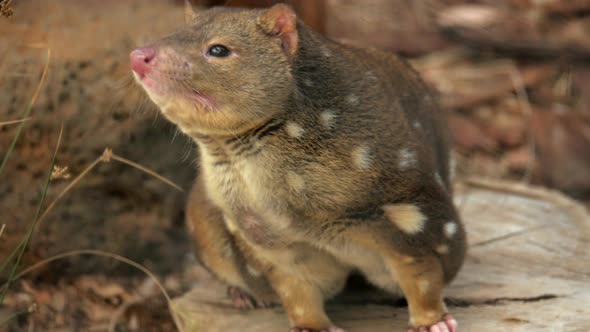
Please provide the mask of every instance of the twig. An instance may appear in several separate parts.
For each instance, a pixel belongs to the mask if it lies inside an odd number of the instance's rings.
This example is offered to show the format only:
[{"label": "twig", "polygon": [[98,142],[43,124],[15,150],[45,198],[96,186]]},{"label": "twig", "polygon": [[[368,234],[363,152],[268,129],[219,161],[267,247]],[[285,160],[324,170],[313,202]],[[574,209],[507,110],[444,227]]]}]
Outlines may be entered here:
[{"label": "twig", "polygon": [[[526,91],[526,85],[518,68],[513,64],[512,64],[509,71],[519,102],[527,117],[528,117],[529,123],[532,123],[533,112],[528,95]],[[522,181],[529,184],[531,178],[535,162],[536,155],[535,152],[535,140],[534,133],[529,127],[528,132],[528,149],[533,159],[528,162]]]},{"label": "twig", "polygon": [[518,236],[529,233],[533,231],[540,230],[546,228],[551,225],[547,224],[543,224],[532,227],[528,227],[524,229],[512,232],[496,237],[471,244],[468,246],[471,248],[488,245],[488,244],[509,239]]},{"label": "twig", "polygon": [[0,122],[0,127],[7,125],[17,124],[23,122],[28,121],[32,119],[31,117],[27,117],[22,119],[9,121]]}]

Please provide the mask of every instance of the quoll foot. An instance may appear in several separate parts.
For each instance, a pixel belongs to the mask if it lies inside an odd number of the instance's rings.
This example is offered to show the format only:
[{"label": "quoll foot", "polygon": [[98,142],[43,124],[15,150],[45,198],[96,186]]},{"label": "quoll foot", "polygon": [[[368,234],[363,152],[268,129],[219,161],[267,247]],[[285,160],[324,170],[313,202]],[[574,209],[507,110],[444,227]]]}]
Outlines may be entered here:
[{"label": "quoll foot", "polygon": [[319,330],[304,328],[299,328],[297,327],[291,328],[289,332],[347,332],[341,328],[333,326],[334,327],[330,327],[327,329]]},{"label": "quoll foot", "polygon": [[259,301],[238,287],[230,286],[227,291],[228,295],[232,301],[233,304],[236,308],[246,310],[267,308],[272,306],[272,303],[268,303],[263,301]]},{"label": "quoll foot", "polygon": [[451,314],[445,314],[439,322],[427,327],[425,326],[417,327],[413,327],[409,328],[407,332],[457,332],[457,322]]}]

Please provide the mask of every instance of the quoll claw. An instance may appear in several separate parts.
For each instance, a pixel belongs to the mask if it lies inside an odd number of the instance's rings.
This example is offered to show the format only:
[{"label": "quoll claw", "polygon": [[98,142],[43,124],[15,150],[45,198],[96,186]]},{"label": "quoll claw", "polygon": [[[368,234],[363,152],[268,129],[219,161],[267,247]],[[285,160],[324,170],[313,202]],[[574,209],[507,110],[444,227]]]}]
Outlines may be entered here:
[{"label": "quoll claw", "polygon": [[457,322],[451,314],[445,314],[440,321],[428,327],[424,326],[416,327],[410,327],[406,332],[457,332],[457,326],[458,326]]}]

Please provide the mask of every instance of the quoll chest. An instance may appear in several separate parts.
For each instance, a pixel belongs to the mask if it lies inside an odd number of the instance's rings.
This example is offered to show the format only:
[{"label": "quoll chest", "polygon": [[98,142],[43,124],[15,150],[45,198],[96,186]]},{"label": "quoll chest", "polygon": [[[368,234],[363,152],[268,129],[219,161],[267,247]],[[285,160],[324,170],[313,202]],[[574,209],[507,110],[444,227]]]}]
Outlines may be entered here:
[{"label": "quoll chest", "polygon": [[279,176],[272,171],[273,167],[263,160],[265,158],[251,158],[247,160],[236,160],[220,162],[211,157],[208,153],[203,153],[203,177],[204,175],[208,193],[215,202],[226,211],[251,210],[258,212],[280,206],[280,200],[276,195],[276,183]]},{"label": "quoll chest", "polygon": [[275,173],[267,158],[262,154],[254,158],[221,163],[205,149],[203,149],[202,158],[202,171],[209,198],[223,210],[228,228],[232,231],[242,233],[248,240],[268,246],[272,246],[286,232],[281,231],[290,226],[291,222],[283,213],[284,199],[279,194],[275,184],[281,175]]}]

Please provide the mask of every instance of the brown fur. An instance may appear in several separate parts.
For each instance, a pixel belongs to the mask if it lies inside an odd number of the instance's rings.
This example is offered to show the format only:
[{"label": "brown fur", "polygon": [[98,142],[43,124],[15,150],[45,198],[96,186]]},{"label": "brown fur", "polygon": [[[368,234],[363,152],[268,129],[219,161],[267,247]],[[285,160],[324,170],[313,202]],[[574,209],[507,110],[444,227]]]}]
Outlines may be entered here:
[{"label": "brown fur", "polygon": [[[341,45],[313,32],[296,18],[288,6],[277,5],[267,10],[209,9],[189,15],[190,26],[152,45],[159,50],[151,77],[161,86],[158,91],[146,86],[146,90],[165,116],[199,144],[201,174],[187,204],[187,218],[203,264],[223,280],[258,297],[280,297],[294,328],[328,329],[332,324],[323,310],[323,301],[340,291],[348,274],[357,269],[377,286],[392,291],[399,285],[409,302],[412,326],[429,326],[441,320],[445,312],[441,290],[458,272],[465,254],[465,234],[453,204],[449,185],[448,142],[444,117],[417,74],[398,58],[386,53]],[[208,58],[204,53],[212,44],[224,44],[234,53],[226,58]],[[191,92],[207,97],[210,103],[199,103],[190,98]]]}]

